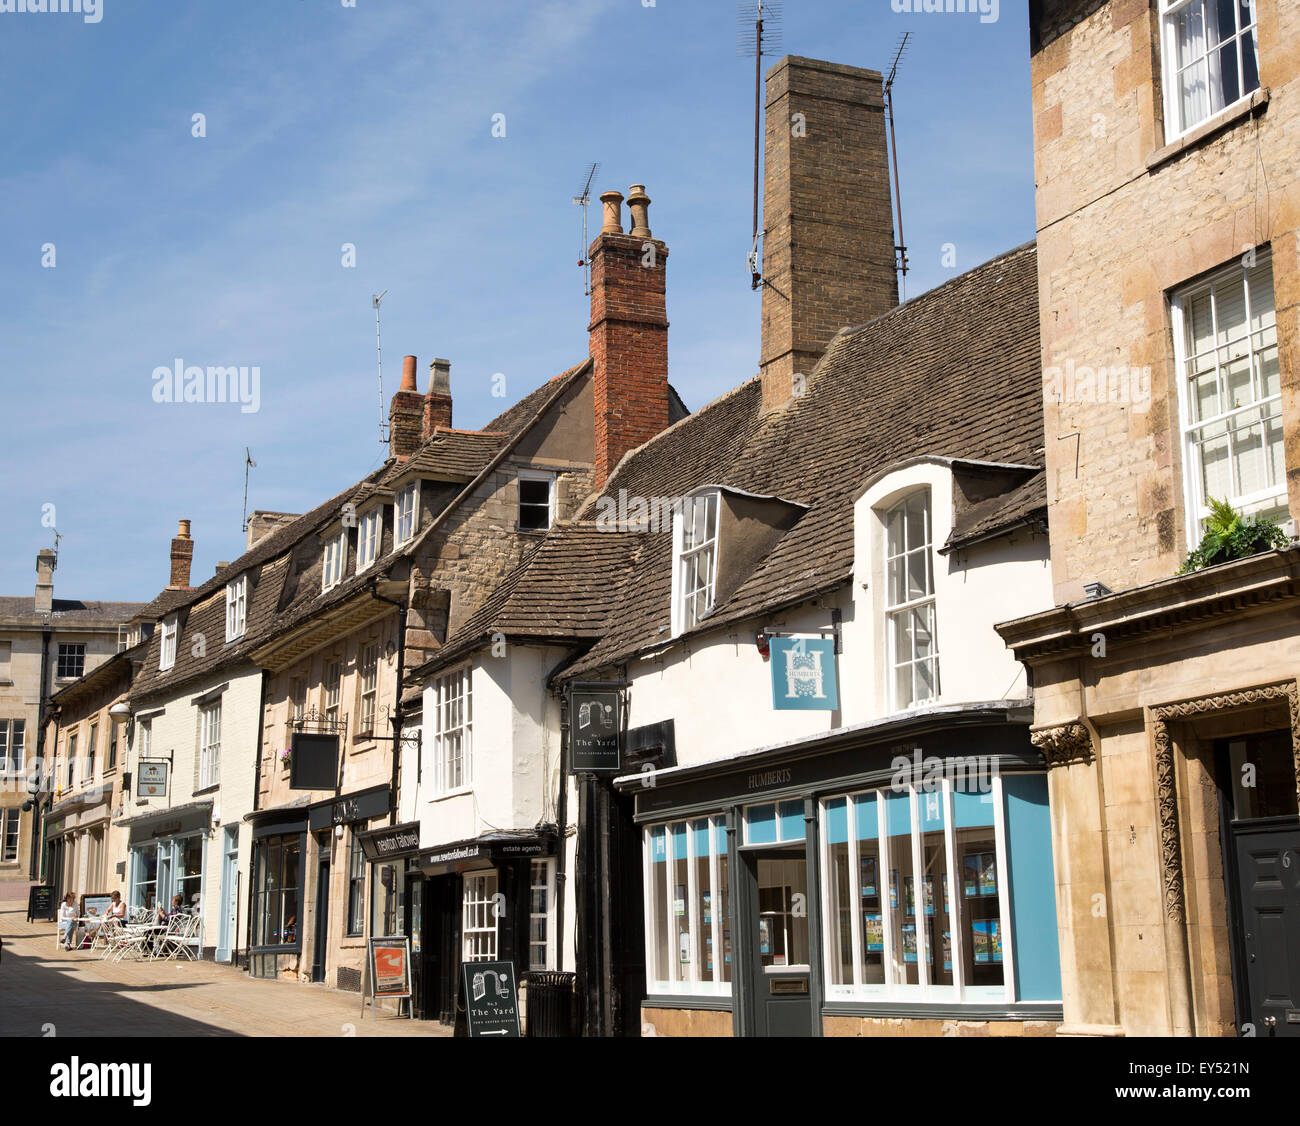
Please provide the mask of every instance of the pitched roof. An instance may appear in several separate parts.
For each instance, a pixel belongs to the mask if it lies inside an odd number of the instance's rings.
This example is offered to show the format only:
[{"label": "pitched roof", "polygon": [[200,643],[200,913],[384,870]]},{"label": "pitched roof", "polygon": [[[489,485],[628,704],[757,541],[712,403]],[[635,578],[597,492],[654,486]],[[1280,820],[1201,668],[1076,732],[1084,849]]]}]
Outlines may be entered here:
[{"label": "pitched roof", "polygon": [[[125,623],[147,604],[134,602],[84,602],[79,600],[53,598],[51,617],[56,622],[85,622],[102,621],[110,623]],[[35,596],[2,596],[0,600],[0,618],[28,621],[34,625],[42,623],[46,615],[35,610]]]},{"label": "pitched roof", "polygon": [[[848,580],[853,564],[853,505],[866,479],[907,459],[923,455],[1034,466],[1042,463],[1036,254],[1027,243],[835,339],[812,376],[805,395],[760,418],[758,377],[676,424],[626,457],[606,484],[604,498],[680,496],[703,484],[722,484],[807,505],[808,510],[744,581],[695,628],[701,632],[797,601]],[[671,535],[662,531],[639,535],[631,574],[614,599],[605,636],[567,671],[575,676],[664,642],[670,635]],[[1034,476],[1001,504],[977,515],[988,528],[1011,512],[1043,509],[1040,474]]]},{"label": "pitched roof", "polygon": [[[272,639],[357,596],[393,563],[412,552],[437,524],[437,516],[424,525],[418,535],[397,549],[392,547],[392,528],[386,520],[379,558],[361,574],[351,573],[329,590],[322,590],[319,552],[307,568],[295,571],[292,553],[313,536],[339,519],[346,504],[359,505],[401,477],[412,473],[454,481],[441,499],[444,512],[468,490],[459,483],[474,481],[536,422],[555,396],[564,392],[591,361],[587,360],[548,381],[479,432],[439,428],[405,461],[390,459],[360,481],[275,530],[196,589],[163,592],[149,606],[159,608],[159,618],[175,612],[184,619],[175,665],[163,673],[158,668],[162,631],[155,632],[132,696],[156,695],[222,668],[251,660],[252,653]],[[225,642],[224,587],[245,573],[252,580],[244,635],[233,642]],[[193,641],[201,633],[205,639],[199,655],[194,654]]]}]

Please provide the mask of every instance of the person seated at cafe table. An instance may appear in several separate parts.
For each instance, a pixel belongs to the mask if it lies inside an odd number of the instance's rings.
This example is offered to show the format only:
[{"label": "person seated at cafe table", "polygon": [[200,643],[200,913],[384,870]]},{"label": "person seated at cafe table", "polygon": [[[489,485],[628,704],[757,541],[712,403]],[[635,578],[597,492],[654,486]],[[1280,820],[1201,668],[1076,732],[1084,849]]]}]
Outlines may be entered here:
[{"label": "person seated at cafe table", "polygon": [[65,896],[59,910],[59,940],[66,950],[71,951],[78,926],[78,918],[75,903],[75,895],[69,891]]},{"label": "person seated at cafe table", "polygon": [[163,938],[172,929],[172,920],[177,916],[183,914],[183,897],[179,893],[172,897],[170,909],[165,910],[161,902],[156,906],[155,919],[158,927],[155,931],[153,937],[153,945],[156,952]]},{"label": "person seated at cafe table", "polygon": [[127,908],[118,891],[113,891],[110,896],[111,901],[107,911],[107,918],[116,920],[120,924],[125,924],[127,917]]}]

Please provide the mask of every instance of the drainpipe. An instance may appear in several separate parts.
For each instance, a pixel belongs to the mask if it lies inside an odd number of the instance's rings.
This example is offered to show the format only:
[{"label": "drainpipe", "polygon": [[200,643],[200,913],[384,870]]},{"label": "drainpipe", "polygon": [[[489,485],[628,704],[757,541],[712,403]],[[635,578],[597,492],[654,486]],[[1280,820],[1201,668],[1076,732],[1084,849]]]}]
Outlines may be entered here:
[{"label": "drainpipe", "polygon": [[397,680],[393,714],[391,720],[393,732],[393,760],[390,793],[390,826],[397,824],[402,730],[402,700],[405,657],[405,643],[407,620],[407,606],[405,602],[398,602],[378,594],[377,581],[368,587],[371,598],[395,606],[398,610]]},{"label": "drainpipe", "polygon": [[[38,777],[44,780],[44,741],[48,684],[49,680],[49,659],[52,634],[48,615],[42,633],[42,649],[36,744],[36,756],[38,767]],[[31,851],[29,859],[29,878],[40,882],[44,858],[42,822],[42,812],[52,806],[52,795],[44,799],[39,791],[33,796],[33,814],[31,836]]]}]

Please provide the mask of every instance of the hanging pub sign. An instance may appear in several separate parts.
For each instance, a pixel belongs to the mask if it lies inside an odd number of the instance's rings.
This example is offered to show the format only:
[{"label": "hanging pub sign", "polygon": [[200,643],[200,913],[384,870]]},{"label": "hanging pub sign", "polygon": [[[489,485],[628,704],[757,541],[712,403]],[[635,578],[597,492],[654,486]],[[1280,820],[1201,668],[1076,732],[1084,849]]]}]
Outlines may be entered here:
[{"label": "hanging pub sign", "polygon": [[520,1038],[518,995],[513,962],[467,962],[462,964],[462,984],[466,1006],[468,1032],[470,1037],[491,1037]]},{"label": "hanging pub sign", "polygon": [[772,637],[769,642],[774,710],[837,710],[839,706],[834,641],[829,638],[788,638]]},{"label": "hanging pub sign", "polygon": [[621,767],[622,696],[620,686],[576,685],[571,690],[569,714],[570,742],[570,769],[574,772],[617,772]]},{"label": "hanging pub sign", "polygon": [[339,737],[337,733],[310,733],[302,731],[293,731],[290,752],[290,789],[331,790],[339,786],[338,771]]},{"label": "hanging pub sign", "polygon": [[166,796],[170,763],[166,760],[140,760],[138,764],[136,779],[137,797],[159,797]]}]

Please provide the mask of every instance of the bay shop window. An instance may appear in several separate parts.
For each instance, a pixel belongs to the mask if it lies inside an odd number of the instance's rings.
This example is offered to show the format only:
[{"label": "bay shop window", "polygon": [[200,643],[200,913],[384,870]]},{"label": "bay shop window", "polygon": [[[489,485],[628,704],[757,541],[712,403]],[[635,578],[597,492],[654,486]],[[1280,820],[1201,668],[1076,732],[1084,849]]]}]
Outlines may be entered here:
[{"label": "bay shop window", "polygon": [[[1041,773],[957,774],[898,786],[893,782],[817,797],[815,835],[805,847],[804,797],[739,808],[740,848],[763,847],[754,869],[755,917],[733,917],[731,896],[744,870],[731,867],[724,816],[717,814],[651,825],[644,832],[647,994],[663,996],[728,997],[750,987],[735,958],[754,958],[767,972],[806,973],[821,959],[821,1004],[1002,1005],[1024,1002],[1058,1003],[1061,995],[1052,850],[1046,779]],[[816,855],[818,876],[813,878],[810,852]]]},{"label": "bay shop window", "polygon": [[716,817],[674,822],[648,829],[645,840],[646,880],[647,988],[650,993],[729,995],[733,963],[731,924],[729,920],[727,843],[724,818]]}]

